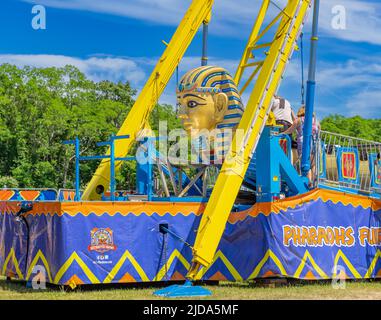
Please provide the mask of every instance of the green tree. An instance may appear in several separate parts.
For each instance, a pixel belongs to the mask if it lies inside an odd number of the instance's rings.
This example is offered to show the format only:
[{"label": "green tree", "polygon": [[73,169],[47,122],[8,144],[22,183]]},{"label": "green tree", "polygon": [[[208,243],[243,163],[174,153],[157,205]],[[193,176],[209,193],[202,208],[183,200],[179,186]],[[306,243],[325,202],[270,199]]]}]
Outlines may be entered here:
[{"label": "green tree", "polygon": [[[97,154],[105,152],[104,148],[97,148],[95,142],[108,140],[111,134],[116,133],[126,117],[134,102],[135,91],[128,82],[113,83],[109,81],[93,82],[75,67],[67,66],[60,68],[39,68],[25,67],[21,68],[8,64],[2,64],[0,68],[0,149],[0,183],[10,186],[27,187],[37,187],[72,188],[74,183],[74,147],[62,145],[63,140],[70,140],[78,136],[81,141],[81,149],[84,155]],[[162,106],[158,105],[151,120],[153,129],[157,130],[155,119],[168,119],[170,129],[179,125],[176,115],[171,106],[166,105]],[[135,183],[135,163],[125,163],[119,175],[119,188],[132,188]],[[98,164],[97,162],[81,162],[81,181],[82,187],[90,180]]]},{"label": "green tree", "polygon": [[381,141],[381,119],[365,119],[359,116],[355,116],[350,118],[335,114],[336,115],[331,115],[323,119],[321,123],[322,130],[354,137],[361,138],[369,140],[377,141]]}]

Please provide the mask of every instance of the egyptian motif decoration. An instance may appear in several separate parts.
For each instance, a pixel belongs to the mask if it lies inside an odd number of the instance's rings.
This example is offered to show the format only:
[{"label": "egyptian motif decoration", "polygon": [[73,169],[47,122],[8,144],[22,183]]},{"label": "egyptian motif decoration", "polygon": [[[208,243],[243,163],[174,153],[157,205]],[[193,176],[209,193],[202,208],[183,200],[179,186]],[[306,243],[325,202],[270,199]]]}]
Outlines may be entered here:
[{"label": "egyptian motif decoration", "polygon": [[356,180],[357,178],[356,165],[356,156],[354,152],[343,152],[342,157],[342,174],[343,178],[352,180]]},{"label": "egyptian motif decoration", "polygon": [[375,178],[375,182],[377,185],[381,185],[381,161],[379,160],[375,160],[374,166]]},{"label": "egyptian motif decoration", "polygon": [[179,116],[186,131],[191,138],[192,143],[192,147],[199,149],[204,156],[209,157],[212,163],[216,158],[223,159],[229,148],[233,133],[237,126],[241,118],[244,111],[243,105],[236,85],[231,75],[223,68],[211,66],[204,66],[191,70],[183,76],[177,89],[177,97],[179,108]]}]

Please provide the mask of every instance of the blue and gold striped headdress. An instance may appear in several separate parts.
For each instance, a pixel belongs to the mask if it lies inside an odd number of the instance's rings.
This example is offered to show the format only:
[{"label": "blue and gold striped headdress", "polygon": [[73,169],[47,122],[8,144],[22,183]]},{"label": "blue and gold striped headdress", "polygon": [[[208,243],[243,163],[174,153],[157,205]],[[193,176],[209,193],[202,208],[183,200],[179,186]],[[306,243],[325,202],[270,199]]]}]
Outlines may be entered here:
[{"label": "blue and gold striped headdress", "polygon": [[213,66],[203,66],[191,70],[183,76],[177,89],[177,93],[183,93],[187,92],[200,93],[207,92],[212,93],[225,93],[228,98],[228,106],[224,116],[224,120],[220,123],[216,125],[218,129],[230,129],[235,130],[242,116],[244,109],[240,95],[236,85],[230,73],[224,68]]}]

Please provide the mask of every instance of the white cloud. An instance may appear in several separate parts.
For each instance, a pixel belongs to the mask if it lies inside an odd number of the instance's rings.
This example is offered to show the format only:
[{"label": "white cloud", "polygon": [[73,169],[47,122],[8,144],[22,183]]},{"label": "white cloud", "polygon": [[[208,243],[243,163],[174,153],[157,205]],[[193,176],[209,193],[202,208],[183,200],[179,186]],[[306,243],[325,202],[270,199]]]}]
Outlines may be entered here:
[{"label": "white cloud", "polygon": [[[341,63],[323,62],[318,65],[317,82],[317,111],[321,112],[321,116],[331,113],[340,113],[344,115],[359,115],[380,118],[381,112],[381,58],[365,58],[357,60],[353,59]],[[82,59],[74,57],[54,55],[0,55],[0,63],[10,63],[19,66],[29,65],[37,67],[61,67],[67,64],[75,65],[90,78],[95,81],[103,80],[120,81],[130,81],[133,87],[141,90],[151,70],[156,63],[157,58],[147,58],[143,57],[133,58],[99,56]],[[299,105],[300,79],[300,66],[297,59],[293,59],[287,68],[280,92],[291,101],[295,108]],[[175,76],[173,76],[159,102],[175,105],[176,101],[175,89],[176,85]],[[233,74],[239,61],[232,59],[225,59],[217,57],[210,57],[209,64],[223,66]],[[189,70],[200,65],[200,57],[189,56],[183,59],[179,68],[179,77]],[[244,101],[248,101],[249,91],[242,96]]]},{"label": "white cloud", "polygon": [[129,81],[134,86],[139,85],[146,77],[145,71],[134,61],[126,58],[112,57],[91,57],[84,59],[59,55],[47,55],[43,54],[35,55],[7,54],[3,55],[0,55],[0,64],[5,63],[13,64],[19,67],[27,65],[38,67],[62,67],[66,65],[73,65],[88,76],[91,80],[98,81],[102,80],[119,81]]},{"label": "white cloud", "polygon": [[361,90],[356,94],[347,102],[345,106],[350,116],[361,115],[368,118],[374,118],[381,119],[381,84],[380,86],[371,88],[365,88]]},{"label": "white cloud", "polygon": [[[381,44],[381,38],[380,34],[381,26],[381,6],[380,2],[352,0],[327,0],[321,2],[320,29],[322,32],[334,38],[356,42],[365,42],[378,45]],[[337,30],[332,27],[332,20],[335,16],[332,12],[332,7],[340,5],[345,9],[346,23],[346,28],[343,30]]]},{"label": "white cloud", "polygon": [[[353,0],[325,0],[321,2],[320,19],[320,29],[323,35],[355,42],[366,42],[374,44],[381,44],[381,38],[379,34],[381,27],[381,4],[373,1]],[[180,1],[176,0],[103,0],[22,0],[31,3],[36,3],[51,7],[66,9],[90,11],[128,17],[157,24],[176,26],[180,21],[191,1],[187,0]],[[212,33],[227,36],[242,38],[247,37],[254,22],[261,1],[243,0],[236,1],[228,0],[217,0],[214,5],[212,23],[210,29]],[[334,16],[331,8],[341,4],[346,10],[347,30],[333,30],[331,23]],[[270,12],[275,13],[280,12],[274,5],[270,5]],[[284,5],[285,0],[275,0],[280,5]]]},{"label": "white cloud", "polygon": [[[359,115],[366,117],[381,118],[381,58],[370,58],[363,57],[360,59],[351,59],[341,62],[327,61],[318,63],[316,101],[317,110],[323,116],[334,113],[338,113],[349,116]],[[294,92],[300,88],[300,67],[294,59],[289,67],[281,89],[288,94],[289,94],[294,105],[299,104],[299,91]]]}]

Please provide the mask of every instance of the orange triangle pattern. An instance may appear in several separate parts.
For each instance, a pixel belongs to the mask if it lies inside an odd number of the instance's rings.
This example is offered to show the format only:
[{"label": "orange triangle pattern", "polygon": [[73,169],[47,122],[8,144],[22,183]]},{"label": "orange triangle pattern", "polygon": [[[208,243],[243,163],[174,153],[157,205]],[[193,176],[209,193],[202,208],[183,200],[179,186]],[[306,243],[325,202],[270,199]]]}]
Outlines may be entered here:
[{"label": "orange triangle pattern", "polygon": [[308,271],[304,277],[304,279],[309,280],[316,280],[316,278],[312,271]]},{"label": "orange triangle pattern", "polygon": [[128,272],[124,274],[118,282],[121,283],[127,283],[136,282],[135,278],[132,276],[128,273]]},{"label": "orange triangle pattern", "polygon": [[16,273],[15,273],[11,270],[7,270],[6,275],[8,277],[12,278],[16,278],[17,277]]},{"label": "orange triangle pattern", "polygon": [[74,200],[75,192],[73,191],[63,191],[63,196],[64,200]]},{"label": "orange triangle pattern", "polygon": [[29,190],[27,191],[20,191],[20,195],[24,200],[29,201],[33,201],[40,195],[40,191],[34,190]]},{"label": "orange triangle pattern", "polygon": [[75,274],[64,284],[71,286],[70,287],[73,289],[78,285],[81,285],[85,283]]},{"label": "orange triangle pattern", "polygon": [[177,271],[175,271],[170,280],[178,281],[181,280],[185,280],[185,279],[184,275],[183,275]]},{"label": "orange triangle pattern", "polygon": [[5,201],[9,200],[14,196],[15,192],[11,190],[0,190],[0,199],[1,201]]},{"label": "orange triangle pattern", "polygon": [[220,272],[218,271],[207,280],[222,281],[227,281],[226,277]]},{"label": "orange triangle pattern", "polygon": [[276,274],[270,270],[266,272],[262,277],[263,278],[272,277],[276,276],[275,277],[279,275],[277,274]]}]

